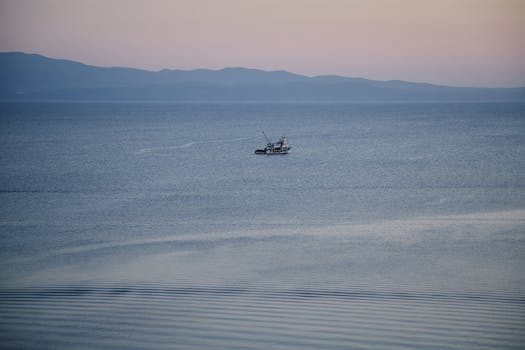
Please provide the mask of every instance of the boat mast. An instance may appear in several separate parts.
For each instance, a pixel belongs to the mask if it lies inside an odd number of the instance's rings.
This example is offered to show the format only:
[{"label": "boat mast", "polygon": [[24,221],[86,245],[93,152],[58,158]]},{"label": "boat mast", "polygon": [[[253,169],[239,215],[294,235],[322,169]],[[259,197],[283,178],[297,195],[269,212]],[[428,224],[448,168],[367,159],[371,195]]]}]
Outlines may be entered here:
[{"label": "boat mast", "polygon": [[271,143],[271,142],[263,130],[262,132],[268,144]]}]

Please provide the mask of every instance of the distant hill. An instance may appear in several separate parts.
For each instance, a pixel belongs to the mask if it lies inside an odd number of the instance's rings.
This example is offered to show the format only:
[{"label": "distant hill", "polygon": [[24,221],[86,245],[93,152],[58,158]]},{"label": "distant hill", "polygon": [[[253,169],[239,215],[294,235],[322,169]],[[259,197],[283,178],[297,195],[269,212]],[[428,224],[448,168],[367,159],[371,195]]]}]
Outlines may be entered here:
[{"label": "distant hill", "polygon": [[181,70],[164,70],[156,72],[130,68],[114,67],[109,68],[92,66],[72,61],[48,58],[40,55],[15,52],[0,53],[0,100],[7,101],[53,100],[80,101],[277,101],[525,101],[525,88],[463,88],[399,81],[379,81],[337,76],[323,76],[309,77],[284,71],[269,71],[241,68],[227,68],[219,70],[200,69],[187,71]]}]

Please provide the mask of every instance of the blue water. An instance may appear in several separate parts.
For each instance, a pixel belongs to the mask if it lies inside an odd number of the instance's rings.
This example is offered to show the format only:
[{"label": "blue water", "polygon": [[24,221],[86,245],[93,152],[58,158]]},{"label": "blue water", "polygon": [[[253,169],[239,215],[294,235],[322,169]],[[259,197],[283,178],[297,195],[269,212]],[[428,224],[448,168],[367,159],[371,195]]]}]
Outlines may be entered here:
[{"label": "blue water", "polygon": [[[154,104],[136,103],[35,103],[0,104],[0,347],[18,349],[154,349],[159,348],[182,349],[518,349],[525,343],[525,104],[502,103],[332,104],[209,103]],[[254,150],[265,145],[262,130],[273,139],[286,135],[293,149],[287,156],[254,155]]]}]

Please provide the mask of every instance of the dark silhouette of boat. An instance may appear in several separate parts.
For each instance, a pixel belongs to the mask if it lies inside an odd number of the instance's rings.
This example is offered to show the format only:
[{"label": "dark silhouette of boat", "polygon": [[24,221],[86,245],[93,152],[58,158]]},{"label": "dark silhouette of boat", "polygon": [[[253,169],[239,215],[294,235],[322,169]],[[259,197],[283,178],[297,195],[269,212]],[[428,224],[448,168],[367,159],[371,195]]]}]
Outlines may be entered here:
[{"label": "dark silhouette of boat", "polygon": [[270,141],[264,132],[263,133],[264,137],[266,138],[267,144],[265,148],[263,149],[259,149],[255,150],[255,154],[265,154],[269,155],[278,154],[287,154],[291,148],[288,143],[288,141],[285,136],[282,136],[278,141],[274,143]]}]

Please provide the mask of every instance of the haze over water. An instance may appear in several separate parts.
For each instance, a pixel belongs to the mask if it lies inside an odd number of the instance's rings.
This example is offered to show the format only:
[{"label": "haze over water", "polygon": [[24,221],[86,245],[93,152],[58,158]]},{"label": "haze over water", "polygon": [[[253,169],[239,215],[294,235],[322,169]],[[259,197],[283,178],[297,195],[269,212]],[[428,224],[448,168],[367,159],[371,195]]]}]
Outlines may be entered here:
[{"label": "haze over water", "polygon": [[[525,341],[525,255],[525,105],[508,103],[318,104],[225,103],[221,104],[11,103],[0,107],[0,347],[18,349],[122,348],[233,349],[391,349],[521,349]],[[292,147],[290,155],[258,156],[252,151],[265,145],[261,130],[274,139],[286,134]]]}]

